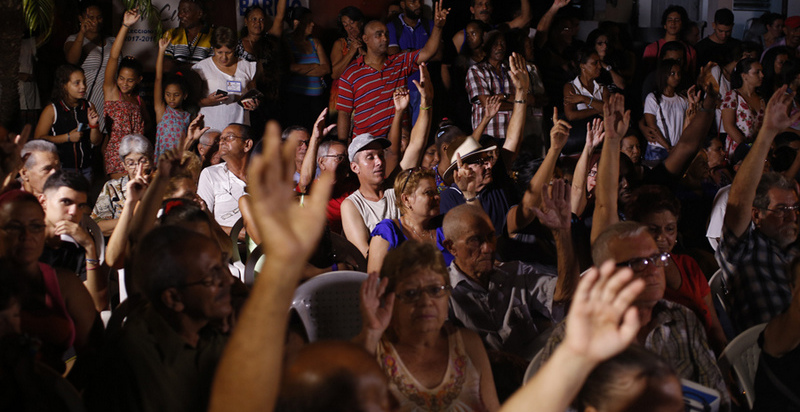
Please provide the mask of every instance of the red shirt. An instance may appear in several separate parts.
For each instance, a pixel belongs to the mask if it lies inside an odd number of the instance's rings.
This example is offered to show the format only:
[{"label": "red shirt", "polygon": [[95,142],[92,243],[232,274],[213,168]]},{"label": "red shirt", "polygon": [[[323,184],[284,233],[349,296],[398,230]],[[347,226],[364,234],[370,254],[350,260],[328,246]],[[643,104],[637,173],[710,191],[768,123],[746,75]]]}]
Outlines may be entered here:
[{"label": "red shirt", "polygon": [[408,76],[414,71],[418,69],[416,61],[420,51],[416,51],[405,52],[387,56],[380,71],[369,66],[364,63],[364,56],[359,56],[345,71],[339,79],[339,94],[336,106],[337,110],[347,112],[354,112],[353,127],[353,136],[365,133],[370,133],[376,136],[387,136],[395,112],[392,98],[395,88],[406,86]]}]

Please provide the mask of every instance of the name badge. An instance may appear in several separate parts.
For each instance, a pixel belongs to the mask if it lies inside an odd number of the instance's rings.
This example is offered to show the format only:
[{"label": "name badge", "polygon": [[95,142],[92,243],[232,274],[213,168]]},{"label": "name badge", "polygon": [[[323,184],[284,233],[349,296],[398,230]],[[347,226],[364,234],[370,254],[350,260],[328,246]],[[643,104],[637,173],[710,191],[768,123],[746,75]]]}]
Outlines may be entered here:
[{"label": "name badge", "polygon": [[227,81],[226,84],[226,91],[230,93],[241,93],[242,91],[242,83],[239,81]]}]

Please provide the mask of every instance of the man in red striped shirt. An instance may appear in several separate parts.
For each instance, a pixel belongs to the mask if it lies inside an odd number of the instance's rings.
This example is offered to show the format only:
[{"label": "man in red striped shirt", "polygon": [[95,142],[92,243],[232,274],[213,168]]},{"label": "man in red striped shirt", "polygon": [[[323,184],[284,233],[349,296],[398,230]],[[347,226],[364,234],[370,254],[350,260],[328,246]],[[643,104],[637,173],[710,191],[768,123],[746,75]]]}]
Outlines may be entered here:
[{"label": "man in red striped shirt", "polygon": [[[338,135],[340,140],[345,141],[352,136],[367,133],[377,136],[387,136],[394,113],[392,96],[395,89],[406,85],[407,78],[417,67],[419,63],[425,62],[434,56],[438,50],[442,32],[449,9],[442,9],[442,0],[434,4],[434,28],[425,46],[421,50],[399,53],[391,56],[387,54],[389,42],[387,26],[378,21],[372,21],[366,24],[362,38],[367,50],[366,55],[358,57],[345,71],[340,78],[339,97],[337,101],[338,119]],[[352,111],[354,113],[352,135],[350,120]]]}]

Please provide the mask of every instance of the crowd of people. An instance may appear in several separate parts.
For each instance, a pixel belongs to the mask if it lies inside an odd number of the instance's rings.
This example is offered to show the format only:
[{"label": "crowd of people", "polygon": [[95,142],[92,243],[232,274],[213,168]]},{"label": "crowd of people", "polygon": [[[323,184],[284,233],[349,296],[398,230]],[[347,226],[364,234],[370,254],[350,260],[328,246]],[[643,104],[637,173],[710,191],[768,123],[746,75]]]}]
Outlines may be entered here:
[{"label": "crowd of people", "polygon": [[[55,70],[52,101],[38,112],[38,123],[1,136],[0,226],[0,370],[2,410],[255,411],[674,411],[684,410],[681,380],[691,381],[718,395],[720,411],[751,410],[735,378],[722,372],[717,358],[736,335],[763,324],[753,411],[800,410],[800,184],[800,17],[766,13],[742,41],[733,37],[733,11],[717,9],[708,36],[701,38],[682,6],[669,6],[662,14],[663,37],[649,44],[632,41],[633,26],[603,21],[584,39],[578,39],[579,15],[568,0],[556,0],[538,17],[527,0],[505,22],[497,20],[492,0],[474,0],[464,4],[399,0],[387,16],[368,16],[352,5],[339,12],[340,38],[317,38],[313,11],[278,1],[275,17],[256,5],[246,9],[242,31],[215,25],[204,0],[180,0],[178,25],[155,43],[155,84],[148,91],[142,61],[122,54],[128,29],[143,17],[139,9],[125,10],[116,38],[103,36],[103,8],[89,0],[80,2],[78,31],[64,43],[64,64]],[[310,341],[289,307],[297,284],[345,270],[368,272],[360,291],[361,331],[349,341]],[[716,301],[708,282],[715,272],[726,288]],[[253,279],[247,256],[257,249],[264,255]]]}]

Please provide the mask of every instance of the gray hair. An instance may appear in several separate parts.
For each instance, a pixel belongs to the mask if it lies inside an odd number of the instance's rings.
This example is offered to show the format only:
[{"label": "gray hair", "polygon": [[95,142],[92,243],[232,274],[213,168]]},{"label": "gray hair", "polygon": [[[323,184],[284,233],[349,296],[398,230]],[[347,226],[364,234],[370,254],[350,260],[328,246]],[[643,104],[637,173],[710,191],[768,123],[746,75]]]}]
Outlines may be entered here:
[{"label": "gray hair", "polygon": [[202,134],[198,140],[201,143],[209,146],[213,144],[213,142],[208,142],[208,137],[215,133],[218,135],[221,135],[221,131],[217,129],[209,129]]},{"label": "gray hair", "polygon": [[305,127],[296,125],[294,126],[290,126],[283,130],[282,134],[281,135],[281,139],[284,140],[288,139],[292,132],[296,131],[300,131],[305,132],[305,133],[310,135],[310,134],[309,130]]},{"label": "gray hair", "polygon": [[145,155],[152,159],[154,151],[152,143],[144,136],[139,134],[130,134],[125,136],[124,136],[120,143],[119,152],[120,159],[124,161],[125,158],[132,153],[140,153]]},{"label": "gray hair", "polygon": [[635,237],[647,232],[647,227],[638,222],[628,221],[623,221],[610,226],[600,233],[592,245],[591,253],[593,262],[596,266],[600,266],[604,261],[615,258],[611,254],[609,247],[611,242],[623,239]]},{"label": "gray hair", "polygon": [[[340,145],[346,148],[346,145],[340,141],[336,140],[326,140],[319,145],[317,153],[317,161],[321,160],[321,159],[329,154],[330,148],[334,145]],[[346,153],[345,156],[346,158]]]},{"label": "gray hair", "polygon": [[770,203],[769,192],[772,189],[776,189],[789,190],[793,192],[795,191],[795,187],[785,177],[778,173],[774,172],[767,172],[762,175],[756,190],[756,194],[753,203],[753,207],[760,209],[764,209],[768,208]]},{"label": "gray hair", "polygon": [[30,169],[34,167],[34,157],[30,155],[34,152],[47,152],[52,153],[58,156],[57,146],[54,143],[40,139],[32,140],[26,143],[23,147],[20,154],[26,169]]}]

